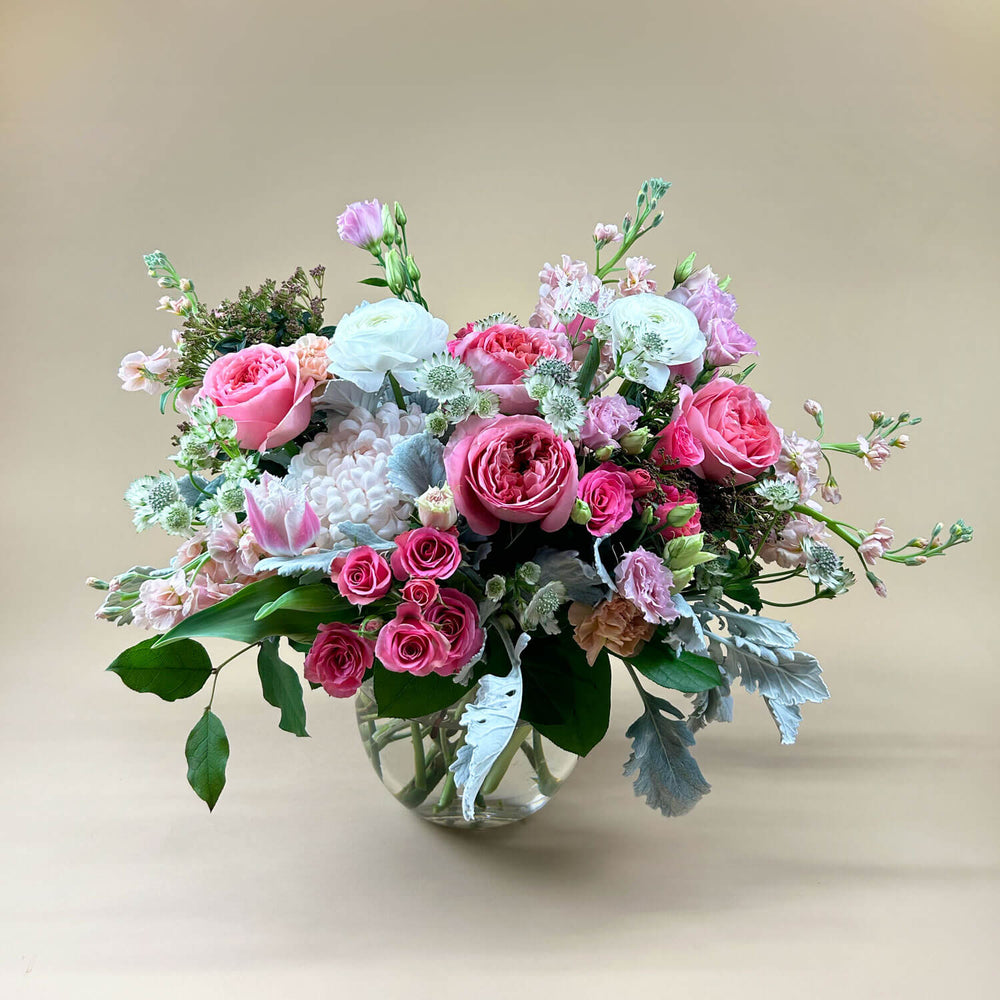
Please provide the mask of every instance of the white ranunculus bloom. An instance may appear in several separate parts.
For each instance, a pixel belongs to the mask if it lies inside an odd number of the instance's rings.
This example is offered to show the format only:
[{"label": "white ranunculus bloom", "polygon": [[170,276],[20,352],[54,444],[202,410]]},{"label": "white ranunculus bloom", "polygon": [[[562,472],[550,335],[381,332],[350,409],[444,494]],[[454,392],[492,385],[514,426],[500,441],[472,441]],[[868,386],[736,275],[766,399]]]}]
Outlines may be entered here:
[{"label": "white ranunculus bloom", "polygon": [[623,366],[637,364],[645,367],[644,377],[635,379],[655,391],[662,393],[671,374],[670,367],[690,363],[700,358],[706,349],[707,341],[694,314],[687,307],[654,293],[641,293],[620,298],[614,301],[604,320],[611,327],[611,342],[616,354],[623,352]]},{"label": "white ranunculus bloom", "polygon": [[373,303],[363,303],[342,318],[327,350],[330,372],[357,385],[366,392],[377,392],[387,372],[391,372],[403,388],[415,391],[414,370],[422,361],[444,351],[448,335],[448,325],[416,303],[394,299],[388,299]]}]

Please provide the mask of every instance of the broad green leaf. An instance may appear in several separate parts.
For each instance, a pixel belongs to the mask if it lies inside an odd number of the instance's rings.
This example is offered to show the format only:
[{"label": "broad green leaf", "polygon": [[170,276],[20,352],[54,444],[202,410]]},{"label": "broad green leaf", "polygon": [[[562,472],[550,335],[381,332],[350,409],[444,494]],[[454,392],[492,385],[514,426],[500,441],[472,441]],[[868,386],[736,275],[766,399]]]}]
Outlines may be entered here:
[{"label": "broad green leaf", "polygon": [[187,779],[193,790],[208,806],[211,812],[220,796],[226,781],[225,771],[229,756],[229,743],[221,720],[211,710],[207,709],[191,731],[186,742],[185,751],[188,766]]},{"label": "broad green leaf", "polygon": [[738,603],[746,605],[756,611],[760,611],[763,606],[758,590],[750,581],[744,579],[726,582],[723,588],[725,596]]},{"label": "broad green leaf", "polygon": [[329,616],[314,612],[282,610],[269,615],[261,621],[255,621],[255,616],[261,608],[298,586],[295,580],[274,576],[250,584],[220,603],[191,615],[155,641],[154,647],[171,644],[182,638],[196,636],[209,636],[253,643],[274,635],[284,635],[307,641],[314,639],[319,624],[331,620]]},{"label": "broad green leaf", "polygon": [[328,583],[316,583],[287,591],[275,600],[263,605],[255,614],[255,621],[259,621],[281,610],[321,613],[328,613],[332,616],[329,621],[339,620],[339,615],[349,613],[353,618],[354,612],[344,598]]},{"label": "broad green leaf", "polygon": [[405,673],[390,671],[380,664],[376,663],[373,670],[375,699],[380,717],[408,719],[420,718],[442,710],[460,699],[472,685],[472,679],[465,685],[455,683],[452,679],[435,674],[420,677]]},{"label": "broad green leaf", "polygon": [[633,667],[655,683],[663,687],[687,693],[695,693],[716,687],[726,679],[713,659],[683,650],[675,651],[669,646],[654,639],[629,661]]},{"label": "broad green leaf", "polygon": [[280,710],[279,728],[300,737],[308,736],[305,726],[306,718],[302,687],[297,672],[280,658],[276,639],[263,642],[259,650],[257,661],[263,696],[270,705]]},{"label": "broad green leaf", "polygon": [[199,691],[211,675],[212,667],[208,653],[198,642],[188,639],[174,643],[164,649],[154,648],[159,637],[151,637],[123,651],[107,669],[119,675],[124,684],[134,691],[155,694],[167,702],[189,697]]}]

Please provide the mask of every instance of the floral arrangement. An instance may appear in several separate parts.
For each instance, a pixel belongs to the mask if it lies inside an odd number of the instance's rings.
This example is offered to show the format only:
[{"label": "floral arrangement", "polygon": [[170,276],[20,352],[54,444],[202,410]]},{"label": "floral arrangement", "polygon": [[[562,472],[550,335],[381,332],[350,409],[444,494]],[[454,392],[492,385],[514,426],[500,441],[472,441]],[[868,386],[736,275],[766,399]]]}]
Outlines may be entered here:
[{"label": "floral arrangement", "polygon": [[[211,695],[187,741],[188,780],[211,810],[223,789],[230,745],[213,705],[220,673],[239,654],[255,649],[264,699],[279,710],[282,730],[306,736],[303,685],[278,643],[304,654],[304,680],[336,699],[370,691],[368,719],[423,720],[457,702],[464,731],[435,757],[441,802],[456,800],[471,819],[484,788],[509,761],[515,727],[527,725],[570,754],[586,755],[608,728],[613,668],[626,670],[638,690],[643,712],[627,731],[633,750],[624,768],[638,794],[666,815],[686,814],[710,788],[690,752],[700,729],[732,718],[734,684],[761,695],[784,744],[796,741],[803,705],[828,698],[818,661],[797,647],[797,633],[770,611],[841,596],[861,572],[880,597],[886,593],[879,566],[918,566],[973,537],[962,520],[901,543],[883,518],[869,528],[852,526],[829,512],[842,499],[830,459],[857,461],[876,472],[904,447],[917,417],[871,412],[866,430],[848,442],[827,442],[822,406],[807,399],[808,433],[773,423],[768,401],[749,386],[758,343],[738,325],[729,282],[686,256],[665,289],[634,245],[664,219],[658,207],[669,185],[652,178],[621,225],[596,225],[594,266],[567,256],[541,269],[538,301],[527,325],[500,311],[456,331],[428,310],[400,204],[352,203],[337,220],[340,238],[366,252],[377,273],[362,280],[389,297],[363,302],[326,326],[323,266],[292,274],[209,309],[161,251],[145,256],[148,273],[166,293],[157,307],[178,321],[169,347],[126,355],[118,372],[125,390],[147,392],[181,420],[170,459],[177,470],[142,476],[124,493],[138,531],[155,526],[180,539],[166,567],[134,566],[92,586],[108,592],[97,617],[154,633],[122,653],[110,667],[131,688],[170,701],[192,696],[211,681]],[[242,649],[215,667],[198,640],[206,636],[237,640]],[[436,790],[425,770],[414,788],[417,801]],[[775,584],[799,587],[792,600],[772,600]]]}]

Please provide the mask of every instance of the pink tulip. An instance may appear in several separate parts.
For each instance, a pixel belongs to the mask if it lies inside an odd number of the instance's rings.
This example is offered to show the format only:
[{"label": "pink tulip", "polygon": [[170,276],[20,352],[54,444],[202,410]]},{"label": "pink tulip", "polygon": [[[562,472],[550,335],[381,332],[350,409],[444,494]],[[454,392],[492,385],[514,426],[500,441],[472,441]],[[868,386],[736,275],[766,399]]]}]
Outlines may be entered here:
[{"label": "pink tulip", "polygon": [[262,549],[273,556],[298,556],[314,542],[322,529],[318,515],[306,499],[303,491],[287,487],[282,480],[265,472],[258,484],[244,483],[248,519],[254,536]]}]

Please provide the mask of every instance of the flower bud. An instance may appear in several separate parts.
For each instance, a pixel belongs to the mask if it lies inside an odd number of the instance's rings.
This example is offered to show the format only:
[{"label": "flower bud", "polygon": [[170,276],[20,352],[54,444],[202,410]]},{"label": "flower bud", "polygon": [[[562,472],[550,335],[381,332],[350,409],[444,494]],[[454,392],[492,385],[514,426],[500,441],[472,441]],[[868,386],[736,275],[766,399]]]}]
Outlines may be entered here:
[{"label": "flower bud", "polygon": [[172,279],[166,276],[163,276],[157,279],[157,285],[161,288],[170,288],[174,286]]},{"label": "flower bud", "polygon": [[604,462],[611,458],[614,452],[613,446],[606,446],[596,450],[594,454],[598,461]]},{"label": "flower bud", "polygon": [[672,527],[680,527],[687,524],[699,509],[697,503],[688,503],[686,504],[679,504],[674,507],[667,513],[666,520],[666,525]]},{"label": "flower bud", "polygon": [[414,282],[419,281],[421,273],[412,255],[407,255],[404,262],[410,280]]},{"label": "flower bud", "polygon": [[640,519],[640,524],[644,527],[648,528],[656,521],[656,514],[654,508],[651,506],[646,506],[643,510]]},{"label": "flower bud", "polygon": [[891,442],[892,446],[903,449],[907,447],[909,440],[909,435],[901,434]]},{"label": "flower bud", "polygon": [[393,216],[388,206],[382,206],[383,227],[382,242],[387,246],[391,246],[395,242],[396,234],[396,228]]},{"label": "flower bud", "polygon": [[393,247],[388,253],[385,260],[385,269],[387,281],[391,292],[395,295],[401,294],[406,287],[407,281],[403,261],[397,249]]},{"label": "flower bud", "polygon": [[869,416],[873,423],[877,425],[882,422],[885,416],[884,412],[879,410],[874,410],[869,413]]},{"label": "flower bud", "polygon": [[627,433],[619,440],[622,448],[626,454],[634,456],[641,454],[645,447],[649,439],[650,435],[648,428],[642,427]]},{"label": "flower bud", "polygon": [[675,285],[680,285],[692,274],[697,251],[692,251],[684,260],[676,265],[673,278]]},{"label": "flower bud", "polygon": [[421,496],[416,499],[416,505],[418,517],[423,526],[446,530],[450,528],[457,522],[458,514],[452,490],[447,484],[441,487],[430,487]]},{"label": "flower bud", "polygon": [[107,582],[94,577],[88,577],[86,581],[87,586],[97,590],[106,591],[110,589],[110,586]]},{"label": "flower bud", "polygon": [[193,282],[188,278],[181,278],[179,284],[180,290],[186,293],[192,291],[194,287]]},{"label": "flower bud", "polygon": [[823,411],[821,404],[814,400],[810,399],[806,399],[803,404],[804,411],[811,416],[815,417],[821,415]]},{"label": "flower bud", "polygon": [[396,223],[401,227],[404,227],[407,223],[407,217],[400,203],[397,200],[394,204],[394,215]]},{"label": "flower bud", "polygon": [[359,629],[362,635],[371,637],[376,636],[385,623],[384,619],[378,616],[372,616],[363,620]]},{"label": "flower bud", "polygon": [[572,522],[579,525],[587,525],[592,518],[592,511],[589,505],[581,499],[576,499],[571,515]]},{"label": "flower bud", "polygon": [[671,572],[672,579],[670,589],[671,594],[676,594],[680,592],[690,583],[694,576],[695,568],[694,566],[674,571]]}]

